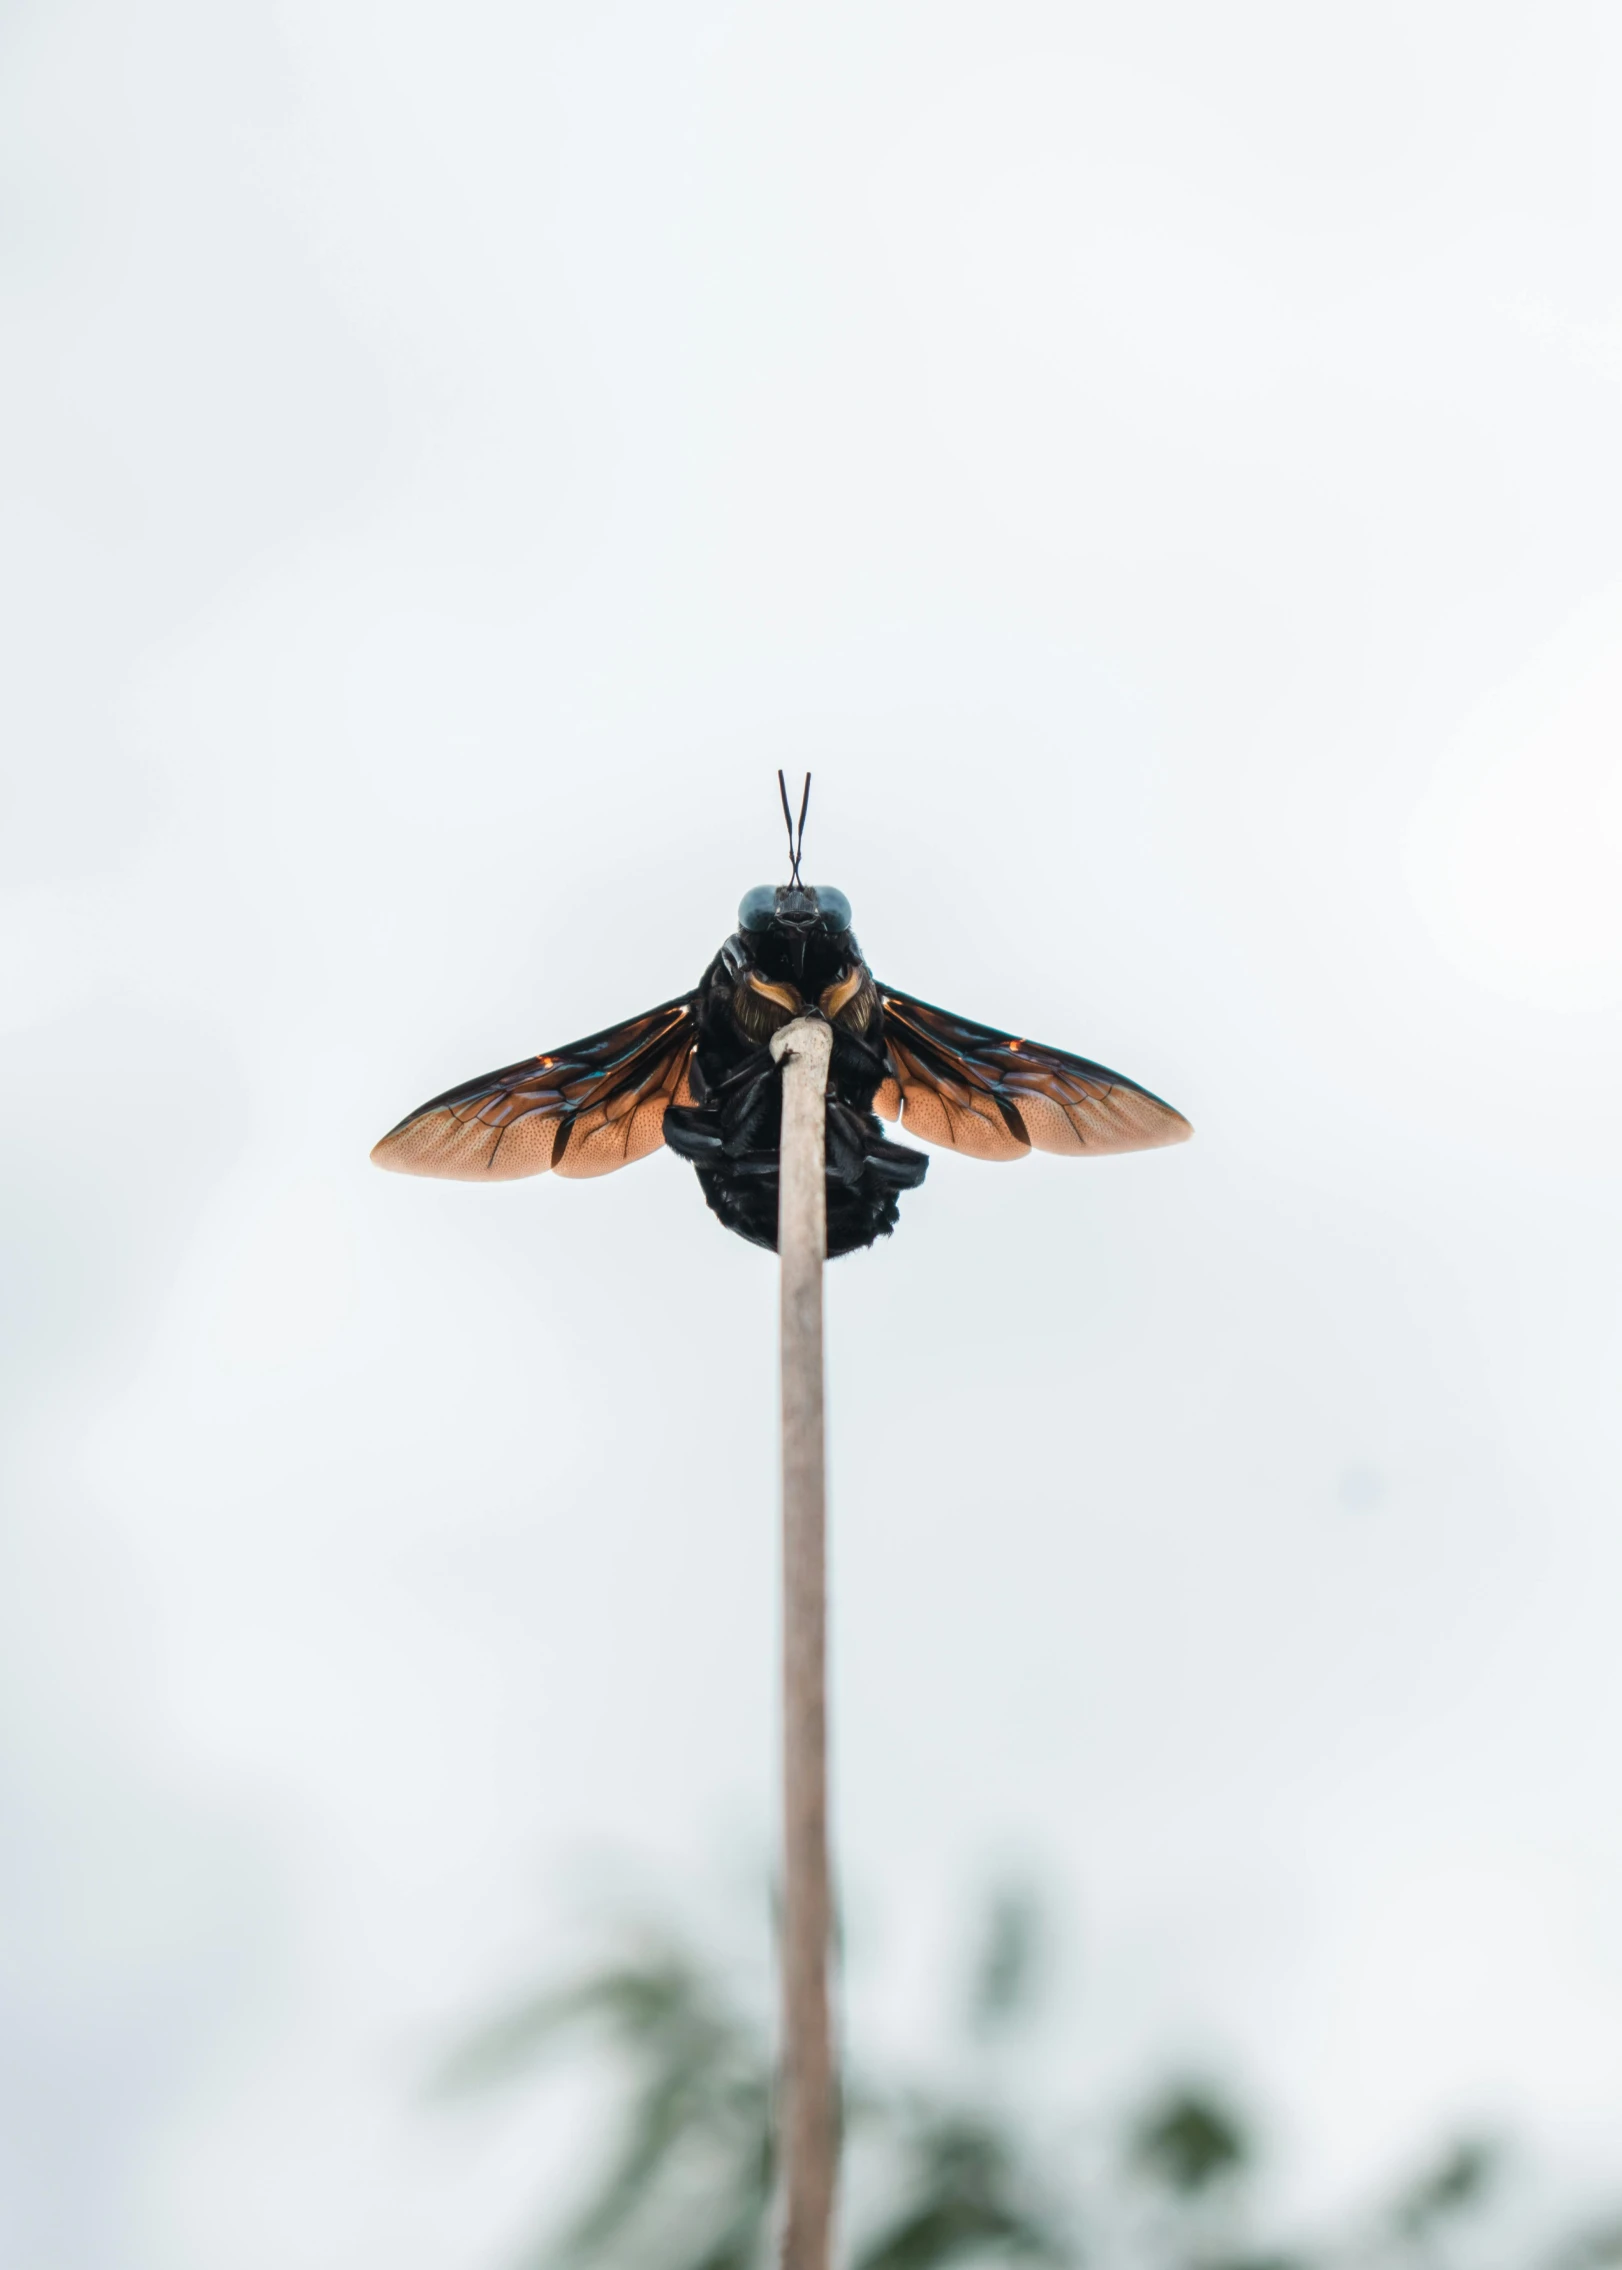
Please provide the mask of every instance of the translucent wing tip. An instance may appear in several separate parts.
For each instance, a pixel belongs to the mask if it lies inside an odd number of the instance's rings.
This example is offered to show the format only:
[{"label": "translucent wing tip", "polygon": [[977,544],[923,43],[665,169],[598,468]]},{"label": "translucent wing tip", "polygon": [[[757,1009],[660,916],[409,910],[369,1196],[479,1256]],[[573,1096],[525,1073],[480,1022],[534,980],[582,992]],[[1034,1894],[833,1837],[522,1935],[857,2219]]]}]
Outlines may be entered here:
[{"label": "translucent wing tip", "polygon": [[430,1178],[486,1182],[518,1179],[546,1171],[552,1163],[557,1131],[557,1121],[537,1115],[490,1127],[475,1117],[462,1119],[447,1109],[430,1109],[402,1123],[372,1147],[371,1163],[389,1172]]},{"label": "translucent wing tip", "polygon": [[1181,1112],[1160,1098],[1152,1097],[1160,1115],[1158,1130],[1146,1137],[1145,1147],[1160,1147],[1183,1143],[1191,1139],[1195,1132],[1192,1122]]}]

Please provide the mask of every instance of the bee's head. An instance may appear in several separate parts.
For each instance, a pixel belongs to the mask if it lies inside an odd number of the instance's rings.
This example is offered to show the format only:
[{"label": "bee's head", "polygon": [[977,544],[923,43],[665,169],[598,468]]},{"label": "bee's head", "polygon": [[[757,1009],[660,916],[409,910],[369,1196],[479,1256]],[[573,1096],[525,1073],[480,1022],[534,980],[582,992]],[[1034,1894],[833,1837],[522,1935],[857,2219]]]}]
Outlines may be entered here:
[{"label": "bee's head", "polygon": [[767,980],[791,987],[797,997],[814,1004],[826,988],[859,961],[859,950],[851,933],[851,909],[845,894],[833,888],[792,884],[759,886],[746,894],[739,907],[739,932],[750,966]]},{"label": "bee's head", "polygon": [[786,885],[762,885],[750,890],[740,903],[738,919],[740,928],[751,939],[774,928],[808,936],[819,931],[830,941],[849,931],[851,923],[851,907],[845,895],[836,889],[791,883]]},{"label": "bee's head", "polygon": [[851,931],[851,907],[842,891],[806,885],[800,879],[800,861],[811,777],[807,773],[796,826],[783,773],[779,770],[778,781],[789,842],[791,872],[787,884],[758,886],[747,893],[738,908],[740,961],[750,969],[749,987],[792,1015],[800,1003],[826,1005],[826,997],[844,998],[839,989],[861,959]]},{"label": "bee's head", "polygon": [[784,772],[778,770],[778,782],[790,853],[790,879],[782,886],[760,886],[747,893],[739,908],[740,931],[758,951],[761,944],[773,937],[796,948],[798,971],[803,972],[807,951],[816,948],[819,959],[848,939],[851,919],[850,903],[840,890],[803,885],[800,874],[804,830],[812,777],[806,773],[797,824],[792,813]]}]

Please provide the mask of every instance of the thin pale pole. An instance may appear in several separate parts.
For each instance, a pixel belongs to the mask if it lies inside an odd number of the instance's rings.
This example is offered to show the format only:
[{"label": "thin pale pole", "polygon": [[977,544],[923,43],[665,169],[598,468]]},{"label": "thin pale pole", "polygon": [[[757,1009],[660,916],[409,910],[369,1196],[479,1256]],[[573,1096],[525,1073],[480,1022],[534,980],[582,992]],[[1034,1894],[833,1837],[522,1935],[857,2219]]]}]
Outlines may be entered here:
[{"label": "thin pale pole", "polygon": [[780,2125],[785,2203],[781,2270],[829,2270],[838,2123],[828,1976],[832,1913],[827,1811],[826,1664],[826,1544],[822,1270],[826,1250],[825,1103],[832,1030],[820,1017],[804,1017],[778,1031],[770,1046],[783,1067],[780,1201],[783,1566],[783,1705],[782,2112]]}]

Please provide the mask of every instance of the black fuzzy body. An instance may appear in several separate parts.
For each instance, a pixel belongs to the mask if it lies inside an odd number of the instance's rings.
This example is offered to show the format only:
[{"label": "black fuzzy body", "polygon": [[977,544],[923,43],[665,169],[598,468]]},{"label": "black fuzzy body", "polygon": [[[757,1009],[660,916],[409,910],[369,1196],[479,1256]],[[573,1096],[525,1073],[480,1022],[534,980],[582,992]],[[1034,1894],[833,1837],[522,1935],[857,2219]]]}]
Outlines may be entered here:
[{"label": "black fuzzy body", "polygon": [[[707,1203],[724,1226],[759,1246],[776,1251],[780,1177],[781,1069],[770,1053],[771,1035],[798,1014],[817,1012],[859,973],[858,989],[829,1014],[832,1038],[826,1111],[827,1252],[830,1258],[870,1245],[897,1225],[899,1194],[920,1184],[929,1164],[923,1154],[889,1141],[872,1105],[890,1070],[884,1047],[882,1005],[849,928],[835,929],[815,912],[815,893],[779,892],[789,909],[758,929],[741,930],[728,940],[704,973],[694,1000],[696,1030],[689,1103],[673,1104],[664,1115],[664,1143],[695,1166]],[[760,994],[752,976],[796,997],[799,1009]]]}]

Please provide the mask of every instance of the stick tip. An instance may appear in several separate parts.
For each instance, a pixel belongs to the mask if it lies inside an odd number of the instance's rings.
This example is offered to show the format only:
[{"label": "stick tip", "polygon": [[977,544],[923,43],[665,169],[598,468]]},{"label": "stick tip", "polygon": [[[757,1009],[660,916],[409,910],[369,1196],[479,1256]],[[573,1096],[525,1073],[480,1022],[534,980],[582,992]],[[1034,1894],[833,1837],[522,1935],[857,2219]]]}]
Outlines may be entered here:
[{"label": "stick tip", "polygon": [[807,1013],[796,1018],[772,1034],[769,1045],[772,1058],[779,1063],[791,1056],[825,1068],[831,1053],[832,1031],[828,1021],[818,1013]]}]

